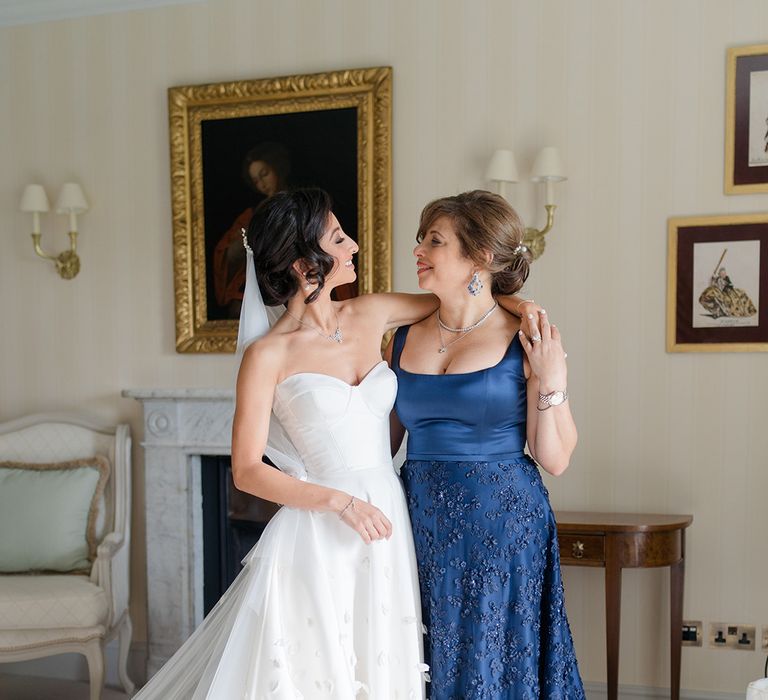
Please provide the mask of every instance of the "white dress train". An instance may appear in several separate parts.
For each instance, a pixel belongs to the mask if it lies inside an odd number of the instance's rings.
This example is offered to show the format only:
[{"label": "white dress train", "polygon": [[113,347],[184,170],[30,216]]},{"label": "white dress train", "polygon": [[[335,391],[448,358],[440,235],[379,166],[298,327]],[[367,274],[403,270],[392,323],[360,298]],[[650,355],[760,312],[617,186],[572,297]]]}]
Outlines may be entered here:
[{"label": "white dress train", "polygon": [[304,372],[288,377],[276,387],[273,411],[303,464],[304,471],[293,476],[346,491],[379,507],[394,525],[391,538],[368,545],[334,513],[321,513],[282,507],[245,560],[245,568],[193,635],[136,696],[136,700],[270,700],[321,699],[417,700],[424,697],[425,666],[422,662],[422,628],[415,557],[407,508],[400,482],[394,472],[390,452],[388,417],[396,395],[396,378],[384,361],[374,367],[357,387],[330,376]]}]

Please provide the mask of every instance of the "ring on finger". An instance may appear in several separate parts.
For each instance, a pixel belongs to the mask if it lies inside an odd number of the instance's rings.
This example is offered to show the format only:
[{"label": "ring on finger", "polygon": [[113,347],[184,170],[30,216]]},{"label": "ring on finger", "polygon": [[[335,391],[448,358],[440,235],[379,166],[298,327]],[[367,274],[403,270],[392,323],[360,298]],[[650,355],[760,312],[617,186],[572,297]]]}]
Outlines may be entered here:
[{"label": "ring on finger", "polygon": [[531,337],[531,341],[534,342],[538,342],[542,340],[541,336],[537,334],[537,335]]}]

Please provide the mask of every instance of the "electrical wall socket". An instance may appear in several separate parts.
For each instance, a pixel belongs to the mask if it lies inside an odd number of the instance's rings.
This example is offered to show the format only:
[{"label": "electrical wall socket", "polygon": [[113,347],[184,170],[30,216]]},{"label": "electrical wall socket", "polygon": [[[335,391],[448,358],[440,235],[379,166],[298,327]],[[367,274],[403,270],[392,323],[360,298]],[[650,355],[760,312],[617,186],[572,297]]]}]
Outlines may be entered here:
[{"label": "electrical wall socket", "polygon": [[703,633],[703,625],[702,621],[683,621],[682,626],[682,646],[694,646],[701,647],[702,645]]},{"label": "electrical wall socket", "polygon": [[728,648],[727,629],[727,624],[723,623],[710,623],[709,628],[709,634],[708,636],[709,646],[715,648]]},{"label": "electrical wall socket", "polygon": [[711,623],[709,629],[709,646],[713,648],[723,648],[743,650],[755,650],[755,626],[726,623]]},{"label": "electrical wall socket", "polygon": [[762,628],[761,641],[761,651],[768,651],[768,625],[764,625]]},{"label": "electrical wall socket", "polygon": [[756,631],[756,627],[748,625],[739,625],[737,628],[737,637],[736,648],[742,650],[755,651]]}]

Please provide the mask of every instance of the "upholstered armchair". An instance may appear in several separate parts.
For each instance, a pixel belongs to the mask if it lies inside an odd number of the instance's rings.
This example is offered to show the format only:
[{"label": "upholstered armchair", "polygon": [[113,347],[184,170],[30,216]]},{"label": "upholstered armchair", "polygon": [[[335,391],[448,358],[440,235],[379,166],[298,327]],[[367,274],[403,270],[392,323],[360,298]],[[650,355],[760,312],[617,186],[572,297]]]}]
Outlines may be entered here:
[{"label": "upholstered armchair", "polygon": [[[130,697],[135,687],[127,675],[127,662],[132,630],[128,609],[131,483],[130,466],[131,439],[128,425],[109,426],[71,415],[34,415],[0,424],[0,502],[4,511],[0,517],[0,664],[71,652],[85,655],[89,667],[91,700],[99,700],[104,684],[104,648],[113,637],[119,637],[119,680]],[[74,557],[56,550],[77,545],[80,537],[81,550]],[[11,526],[12,533],[2,531]]]}]

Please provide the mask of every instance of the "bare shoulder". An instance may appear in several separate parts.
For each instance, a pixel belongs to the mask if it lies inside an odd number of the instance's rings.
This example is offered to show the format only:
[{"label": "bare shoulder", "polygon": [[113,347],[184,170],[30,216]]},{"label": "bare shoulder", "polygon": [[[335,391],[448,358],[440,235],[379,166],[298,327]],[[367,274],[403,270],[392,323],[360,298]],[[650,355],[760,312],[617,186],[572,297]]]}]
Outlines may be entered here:
[{"label": "bare shoulder", "polygon": [[501,307],[494,313],[485,324],[486,328],[483,335],[487,338],[489,342],[497,342],[503,346],[508,347],[513,342],[521,327],[521,320]]},{"label": "bare shoulder", "polygon": [[497,322],[501,328],[510,333],[515,333],[520,330],[521,324],[521,319],[500,306],[497,313],[498,320]]},{"label": "bare shoulder", "polygon": [[239,376],[246,378],[253,375],[258,375],[263,380],[273,377],[277,377],[280,369],[284,363],[290,342],[288,334],[277,332],[271,332],[248,346],[244,352],[240,368]]},{"label": "bare shoulder", "polygon": [[437,325],[437,318],[435,314],[431,314],[428,316],[418,320],[409,325],[411,330],[413,328],[413,336],[418,335],[426,331],[433,331]]}]

